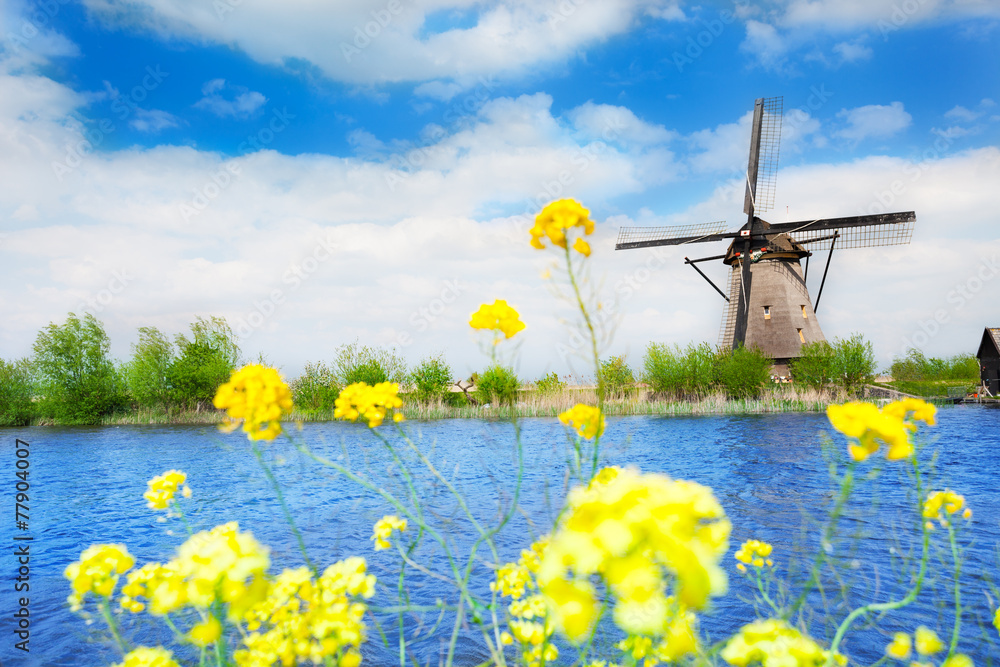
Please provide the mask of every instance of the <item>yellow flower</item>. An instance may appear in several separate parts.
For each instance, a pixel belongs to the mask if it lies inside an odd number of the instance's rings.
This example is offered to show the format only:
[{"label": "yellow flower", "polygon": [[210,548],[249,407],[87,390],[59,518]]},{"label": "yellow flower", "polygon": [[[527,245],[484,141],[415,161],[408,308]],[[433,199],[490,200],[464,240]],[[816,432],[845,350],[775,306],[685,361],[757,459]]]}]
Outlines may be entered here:
[{"label": "yellow flower", "polygon": [[914,633],[916,651],[921,655],[931,655],[939,652],[944,649],[944,644],[934,631],[924,626],[919,626]]},{"label": "yellow flower", "polygon": [[[759,568],[763,567],[765,564],[769,566],[773,564],[768,557],[771,553],[773,548],[771,544],[757,540],[749,540],[744,542],[734,556],[742,564],[749,564]],[[746,571],[744,567],[741,571]]]},{"label": "yellow flower", "polygon": [[132,568],[135,562],[125,546],[120,544],[98,544],[89,547],[81,553],[80,560],[69,565],[64,571],[64,575],[71,583],[73,592],[68,599],[72,611],[77,611],[81,608],[84,597],[91,592],[109,599],[121,574]]},{"label": "yellow flower", "polygon": [[[672,480],[662,475],[643,474],[631,469],[605,471],[601,471],[586,488],[572,489],[563,518],[542,555],[537,577],[541,592],[557,612],[553,615],[558,628],[574,638],[582,632],[590,615],[589,576],[600,574],[606,579],[616,601],[615,621],[627,629],[664,633],[670,617],[666,612],[675,599],[666,595],[667,581],[672,581],[678,608],[701,608],[709,596],[721,594],[727,588],[726,576],[718,562],[728,548],[728,537],[731,527],[710,489],[692,482]],[[664,612],[637,613],[646,607]]]},{"label": "yellow flower", "polygon": [[397,530],[401,532],[407,530],[407,520],[398,517],[394,515],[386,515],[375,523],[371,540],[375,541],[375,551],[384,550],[391,547],[389,539],[393,531]]},{"label": "yellow flower", "polygon": [[[829,657],[829,651],[822,649],[817,642],[782,620],[770,619],[756,621],[742,627],[739,633],[731,638],[720,654],[728,663],[740,667],[758,663],[768,666],[777,665],[784,667],[813,667],[824,664]],[[846,664],[841,655],[834,655],[834,660],[839,664]]]},{"label": "yellow flower", "polygon": [[591,253],[591,249],[589,244],[582,238],[577,238],[573,245],[573,249],[579,252],[585,256],[589,257]]},{"label": "yellow flower", "polygon": [[[594,230],[594,223],[589,217],[589,211],[573,199],[562,199],[548,204],[536,217],[534,225],[530,231],[532,246],[539,249],[546,248],[541,238],[546,237],[555,245],[562,248],[567,248],[566,232],[574,227],[583,227],[583,235],[590,235]],[[574,249],[585,255],[589,255],[590,249],[587,243],[574,243]],[[583,240],[578,238],[578,242]]]},{"label": "yellow flower", "polygon": [[[369,428],[375,428],[381,425],[386,416],[388,410],[402,407],[402,401],[398,396],[399,387],[397,383],[385,382],[370,386],[363,382],[357,382],[344,388],[335,401],[334,418],[351,421],[361,419],[368,423]],[[393,420],[397,422],[402,420],[393,415]]]},{"label": "yellow flower", "polygon": [[599,408],[577,403],[573,408],[562,413],[557,417],[565,425],[573,424],[580,437],[590,439],[603,434],[605,425],[603,416]]},{"label": "yellow flower", "polygon": [[885,651],[886,655],[898,660],[905,660],[910,657],[912,641],[909,634],[902,632],[896,632],[893,637],[893,641],[886,647]]},{"label": "yellow flower", "polygon": [[964,497],[948,489],[944,491],[937,491],[930,494],[925,502],[923,510],[923,517],[930,519],[936,518],[944,520],[945,516],[944,513],[951,515],[956,513],[963,509],[964,505]]},{"label": "yellow flower", "polygon": [[172,659],[172,653],[161,647],[154,648],[144,647],[139,647],[125,655],[124,662],[112,665],[112,667],[179,667],[178,663]]},{"label": "yellow flower", "polygon": [[185,484],[186,474],[178,470],[170,470],[147,481],[148,489],[143,496],[147,501],[147,506],[151,509],[167,509],[174,498],[179,486],[181,487],[183,497],[190,497],[191,492],[189,487]]},{"label": "yellow flower", "polygon": [[210,616],[207,620],[193,626],[188,635],[191,642],[196,645],[201,647],[205,647],[214,643],[221,637],[221,624],[214,616]]},{"label": "yellow flower", "polygon": [[216,408],[225,410],[230,419],[229,430],[233,429],[239,420],[243,420],[243,429],[251,440],[273,440],[282,432],[280,421],[281,415],[291,411],[293,407],[291,391],[281,378],[277,370],[253,363],[233,372],[230,381],[219,387],[213,402]]},{"label": "yellow flower", "polygon": [[974,667],[974,662],[967,654],[955,654],[948,658],[942,663],[941,667]]},{"label": "yellow flower", "polygon": [[881,410],[869,403],[852,402],[841,405],[830,405],[827,409],[827,414],[832,426],[846,436],[857,441],[848,447],[851,457],[857,461],[863,461],[878,450],[880,441],[888,446],[887,458],[892,461],[910,457],[914,451],[910,436],[917,427],[912,421],[922,421],[929,425],[934,425],[934,406],[917,399],[907,399],[903,401],[888,404]]},{"label": "yellow flower", "polygon": [[993,622],[995,628],[997,629],[998,633],[1000,633],[1000,607],[995,612]]},{"label": "yellow flower", "polygon": [[497,300],[492,304],[482,304],[477,312],[472,314],[469,323],[471,327],[475,329],[496,331],[502,333],[508,339],[525,328],[524,323],[520,321],[518,312],[507,304],[505,300]]},{"label": "yellow flower", "polygon": [[264,665],[324,664],[327,658],[341,667],[357,667],[362,659],[358,648],[367,636],[363,619],[368,607],[357,598],[370,598],[374,593],[375,576],[367,574],[365,559],[352,557],[329,566],[317,581],[305,567],[283,571],[271,585],[266,597],[249,608],[243,616],[247,626],[243,647],[234,652],[235,663],[240,667],[258,667]]},{"label": "yellow flower", "polygon": [[588,582],[579,580],[569,581],[562,579],[555,579],[543,587],[543,592],[552,615],[555,626],[562,630],[571,641],[579,642],[589,633],[597,617],[598,606],[593,587]]}]

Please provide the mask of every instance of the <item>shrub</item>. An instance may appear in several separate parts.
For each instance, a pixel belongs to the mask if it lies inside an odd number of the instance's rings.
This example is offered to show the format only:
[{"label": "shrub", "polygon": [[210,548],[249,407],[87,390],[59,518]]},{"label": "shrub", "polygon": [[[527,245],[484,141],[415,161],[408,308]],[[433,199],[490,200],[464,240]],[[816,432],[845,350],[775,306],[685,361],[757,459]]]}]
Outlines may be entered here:
[{"label": "shrub", "polygon": [[689,344],[683,352],[679,346],[671,347],[665,344],[650,343],[643,361],[643,380],[654,393],[676,396],[704,394],[711,388],[713,380],[713,366],[715,355],[708,343]]},{"label": "shrub", "polygon": [[174,360],[174,347],[162,332],[152,327],[141,327],[139,331],[139,341],[132,345],[132,357],[122,370],[130,398],[143,407],[165,406],[170,400],[170,386],[167,377],[170,366]]},{"label": "shrub", "polygon": [[307,412],[325,411],[332,409],[341,389],[337,384],[332,369],[322,362],[310,363],[305,364],[304,373],[290,383],[294,404],[296,409]]},{"label": "shrub", "polygon": [[109,356],[110,342],[101,323],[89,312],[81,319],[71,312],[63,325],[50,324],[38,334],[34,347],[34,368],[37,374],[39,391],[42,396],[38,410],[44,415],[65,423],[96,424],[103,417],[123,408],[126,400],[124,382]]},{"label": "shrub", "polygon": [[452,381],[452,373],[442,354],[434,357],[424,358],[411,373],[410,380],[414,387],[415,396],[418,400],[427,401],[442,399],[448,393],[447,389]]},{"label": "shrub", "polygon": [[816,388],[820,388],[832,382],[834,378],[834,362],[835,352],[833,347],[825,341],[816,341],[802,346],[800,356],[790,362],[790,370],[793,378],[796,383]]},{"label": "shrub", "polygon": [[757,347],[747,348],[742,345],[733,350],[719,350],[715,359],[715,380],[730,398],[749,398],[758,397],[764,388],[770,381],[771,369],[773,365],[773,359]]},{"label": "shrub", "polygon": [[546,395],[557,393],[566,388],[566,382],[560,379],[555,371],[541,377],[534,383],[536,390],[539,394]]},{"label": "shrub", "polygon": [[30,424],[35,414],[35,407],[33,401],[33,384],[30,365],[28,359],[23,359],[11,362],[0,359],[0,426],[22,426]]},{"label": "shrub", "polygon": [[478,375],[476,383],[476,398],[481,403],[513,404],[516,400],[520,383],[513,369],[499,364],[494,364]]},{"label": "shrub", "polygon": [[405,360],[396,353],[395,349],[388,349],[377,347],[362,346],[357,341],[343,345],[338,348],[332,369],[337,383],[342,387],[357,382],[364,382],[370,385],[388,381],[403,384],[407,379],[407,371]]},{"label": "shrub", "polygon": [[234,333],[224,318],[214,316],[207,319],[199,317],[191,324],[192,339],[179,334],[176,338],[176,346],[181,354],[169,366],[167,373],[171,399],[184,406],[190,407],[202,404],[210,405],[219,386],[228,381],[233,371],[240,363],[240,352]]},{"label": "shrub", "polygon": [[895,381],[963,380],[974,380],[978,383],[980,372],[979,362],[974,355],[966,353],[957,355],[946,359],[926,358],[920,350],[911,347],[904,358],[895,358],[890,368],[890,373]]},{"label": "shrub", "polygon": [[605,396],[623,396],[634,388],[635,378],[632,370],[625,361],[625,355],[618,355],[602,361],[597,374],[598,387],[603,389]]},{"label": "shrub", "polygon": [[871,342],[865,341],[861,333],[855,333],[845,340],[836,339],[833,346],[834,353],[832,365],[834,377],[839,384],[849,393],[855,392],[863,385],[873,381],[877,366]]}]

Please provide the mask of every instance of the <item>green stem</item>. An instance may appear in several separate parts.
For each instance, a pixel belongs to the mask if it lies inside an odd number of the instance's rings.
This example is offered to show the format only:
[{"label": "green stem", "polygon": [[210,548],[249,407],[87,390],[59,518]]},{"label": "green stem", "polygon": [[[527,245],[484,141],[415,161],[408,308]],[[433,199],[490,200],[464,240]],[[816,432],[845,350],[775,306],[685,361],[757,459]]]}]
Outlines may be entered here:
[{"label": "green stem", "polygon": [[954,565],[954,587],[955,609],[955,620],[949,650],[946,658],[951,658],[954,654],[957,646],[961,624],[962,609],[961,600],[960,574],[961,572],[961,561],[959,557],[954,528],[950,520],[948,524],[949,539]]},{"label": "green stem", "polygon": [[289,525],[292,532],[296,539],[302,555],[314,578],[318,578],[318,573],[317,569],[309,557],[303,538],[295,523],[294,519],[289,509],[280,485],[270,469],[264,460],[261,452],[257,445],[256,441],[251,440],[252,450],[259,464],[272,486],[278,499],[286,520]]},{"label": "green stem", "polygon": [[104,619],[107,624],[116,643],[123,656],[128,653],[128,648],[121,636],[110,610],[110,606],[108,598],[103,598],[98,602],[98,606]]},{"label": "green stem", "polygon": [[[922,553],[920,567],[912,589],[900,600],[864,605],[850,612],[838,628],[830,648],[830,652],[825,667],[832,667],[837,649],[848,629],[855,619],[864,614],[894,610],[908,605],[914,601],[921,590],[927,567],[929,551],[929,531],[923,521],[921,525],[922,537]],[[919,467],[916,454],[910,456],[913,465],[916,478],[918,516],[922,516],[923,497]]]}]

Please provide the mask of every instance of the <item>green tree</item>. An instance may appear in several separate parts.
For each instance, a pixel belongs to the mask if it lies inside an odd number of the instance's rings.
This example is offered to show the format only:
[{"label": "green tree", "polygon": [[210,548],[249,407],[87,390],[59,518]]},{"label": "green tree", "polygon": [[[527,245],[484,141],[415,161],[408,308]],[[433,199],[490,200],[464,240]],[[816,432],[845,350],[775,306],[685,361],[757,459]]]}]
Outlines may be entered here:
[{"label": "green tree", "polygon": [[499,364],[494,364],[478,375],[475,381],[477,399],[480,403],[513,404],[516,400],[520,382],[513,369]]},{"label": "green tree", "polygon": [[293,402],[296,409],[308,412],[326,411],[333,407],[341,389],[337,383],[332,370],[323,361],[314,363],[306,363],[303,374],[291,382],[290,387],[293,397]]},{"label": "green tree", "polygon": [[71,312],[62,326],[51,323],[38,334],[34,347],[33,366],[37,374],[38,388],[41,395],[40,412],[60,422],[90,424],[98,423],[102,417],[122,408],[126,399],[124,382],[109,355],[110,342],[101,322],[89,313],[81,319]]},{"label": "green tree", "polygon": [[815,388],[821,388],[832,382],[834,378],[834,364],[835,352],[833,347],[826,341],[817,341],[803,345],[799,357],[791,361],[790,368],[794,381],[799,384]]},{"label": "green tree", "polygon": [[724,349],[717,352],[715,364],[715,376],[717,384],[724,390],[729,397],[738,398],[752,398],[760,396],[764,388],[770,381],[773,359],[757,347],[747,348],[741,345],[735,349]]},{"label": "green tree", "polygon": [[654,393],[678,397],[703,394],[710,390],[714,377],[714,365],[715,355],[708,343],[689,344],[684,351],[678,346],[672,347],[666,344],[650,343],[643,360],[643,380]]},{"label": "green tree", "polygon": [[834,374],[839,384],[849,393],[856,392],[860,387],[873,381],[877,367],[873,347],[870,341],[865,341],[861,333],[855,333],[846,339],[836,339],[833,347],[834,351],[833,366]]},{"label": "green tree", "polygon": [[23,359],[10,362],[0,359],[0,426],[22,426],[30,424],[35,414],[35,407],[33,401],[34,389],[30,365],[28,359]]},{"label": "green tree", "polygon": [[448,387],[452,382],[452,371],[442,355],[424,358],[410,374],[410,381],[414,387],[415,398],[422,401],[430,401],[444,398]]},{"label": "green tree", "polygon": [[166,407],[170,398],[170,385],[168,381],[168,372],[174,360],[174,345],[155,327],[140,327],[138,342],[132,345],[132,357],[124,368],[124,375],[130,397],[142,407]]},{"label": "green tree", "polygon": [[240,351],[234,333],[224,318],[214,316],[208,319],[199,317],[191,326],[192,335],[190,339],[181,334],[177,335],[175,344],[180,354],[171,363],[167,371],[167,380],[170,387],[171,399],[188,408],[202,404],[211,404],[218,387],[229,380],[233,370],[240,364]]},{"label": "green tree", "polygon": [[352,343],[343,345],[338,348],[333,364],[334,377],[342,387],[357,382],[364,382],[370,385],[388,381],[402,384],[407,381],[407,369],[405,361],[395,350],[378,347],[361,346],[357,340]]},{"label": "green tree", "polygon": [[625,355],[618,355],[602,361],[597,374],[598,385],[603,388],[605,396],[612,397],[625,395],[634,388],[635,380],[634,373],[626,362]]},{"label": "green tree", "polygon": [[536,391],[542,395],[549,395],[558,393],[565,389],[567,383],[558,377],[557,372],[553,371],[535,381]]}]

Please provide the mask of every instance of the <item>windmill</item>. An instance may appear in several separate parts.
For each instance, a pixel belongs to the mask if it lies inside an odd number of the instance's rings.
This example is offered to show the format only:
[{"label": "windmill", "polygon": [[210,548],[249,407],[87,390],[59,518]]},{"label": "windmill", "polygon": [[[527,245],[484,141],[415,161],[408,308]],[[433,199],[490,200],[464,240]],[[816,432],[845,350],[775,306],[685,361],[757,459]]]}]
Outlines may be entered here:
[{"label": "windmill", "polygon": [[[733,240],[725,254],[686,260],[726,301],[718,342],[721,347],[756,346],[774,358],[777,372],[784,374],[789,360],[799,356],[802,344],[825,340],[815,315],[822,293],[834,247],[844,249],[909,244],[916,216],[913,211],[771,224],[756,214],[769,210],[773,204],[782,118],[782,97],[756,99],[754,109],[744,204],[747,221],[738,231],[728,233],[725,221],[683,226],[646,228],[621,228],[615,250]],[[815,250],[829,250],[815,303],[810,298],[806,285],[810,258]],[[719,288],[696,264],[702,262],[720,260],[730,267],[728,293]],[[805,273],[800,261],[804,256],[806,260]]]}]

